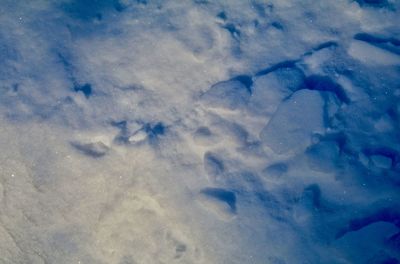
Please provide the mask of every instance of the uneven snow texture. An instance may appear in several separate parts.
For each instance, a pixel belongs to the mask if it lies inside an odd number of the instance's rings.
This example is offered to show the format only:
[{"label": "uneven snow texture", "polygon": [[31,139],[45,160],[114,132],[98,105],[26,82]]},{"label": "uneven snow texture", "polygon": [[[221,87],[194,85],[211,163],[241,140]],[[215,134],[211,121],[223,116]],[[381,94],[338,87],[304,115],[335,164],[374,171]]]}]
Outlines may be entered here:
[{"label": "uneven snow texture", "polygon": [[172,1],[150,0],[0,0],[0,263],[43,264],[51,263],[112,264],[202,263],[241,264],[247,263],[290,264],[320,263],[335,264],[394,264],[400,261],[400,2],[396,0],[303,0]]}]

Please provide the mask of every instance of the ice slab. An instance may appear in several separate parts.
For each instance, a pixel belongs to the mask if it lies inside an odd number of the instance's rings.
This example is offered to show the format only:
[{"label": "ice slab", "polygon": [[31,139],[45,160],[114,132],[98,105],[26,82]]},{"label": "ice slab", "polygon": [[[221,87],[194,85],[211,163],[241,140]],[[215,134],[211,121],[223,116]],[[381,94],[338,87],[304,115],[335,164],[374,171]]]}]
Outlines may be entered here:
[{"label": "ice slab", "polygon": [[304,90],[300,90],[292,95],[289,99],[283,102],[278,108],[274,115],[269,122],[263,129],[260,134],[260,138],[263,143],[277,153],[282,154],[303,149],[308,146],[311,142],[312,135],[315,133],[323,133],[324,129],[323,116],[324,101],[318,91]]}]

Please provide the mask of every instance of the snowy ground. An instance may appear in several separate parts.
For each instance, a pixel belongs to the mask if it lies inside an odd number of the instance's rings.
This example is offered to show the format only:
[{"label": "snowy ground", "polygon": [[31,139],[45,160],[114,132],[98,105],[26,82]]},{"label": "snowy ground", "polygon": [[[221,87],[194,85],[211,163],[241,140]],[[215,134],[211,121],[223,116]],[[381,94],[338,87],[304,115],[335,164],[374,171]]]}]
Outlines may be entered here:
[{"label": "snowy ground", "polygon": [[173,263],[236,264],[256,263],[277,264],[317,263],[338,264],[394,264],[400,261],[400,2],[396,0],[303,0],[169,1],[149,0],[0,0],[0,263],[165,264]]}]

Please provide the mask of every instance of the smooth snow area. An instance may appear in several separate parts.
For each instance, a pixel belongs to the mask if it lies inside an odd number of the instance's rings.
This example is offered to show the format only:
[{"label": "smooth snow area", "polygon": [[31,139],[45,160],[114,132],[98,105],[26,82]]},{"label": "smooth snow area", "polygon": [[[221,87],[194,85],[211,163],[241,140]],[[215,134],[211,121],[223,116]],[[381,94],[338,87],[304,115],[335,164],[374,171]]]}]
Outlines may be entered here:
[{"label": "smooth snow area", "polygon": [[303,0],[220,0],[0,0],[0,263],[41,264],[156,264],[161,263],[254,264],[400,264],[400,4],[398,0]]}]

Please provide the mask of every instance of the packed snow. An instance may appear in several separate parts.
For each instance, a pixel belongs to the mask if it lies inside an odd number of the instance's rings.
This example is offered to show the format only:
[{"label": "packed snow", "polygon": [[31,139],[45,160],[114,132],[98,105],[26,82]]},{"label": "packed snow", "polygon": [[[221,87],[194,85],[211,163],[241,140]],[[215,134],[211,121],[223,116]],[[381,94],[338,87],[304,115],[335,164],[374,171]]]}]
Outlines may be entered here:
[{"label": "packed snow", "polygon": [[155,264],[160,263],[253,264],[395,264],[400,262],[400,3],[396,0],[339,0],[335,1],[255,0],[210,1],[206,0],[0,0],[0,263],[37,264]]}]

